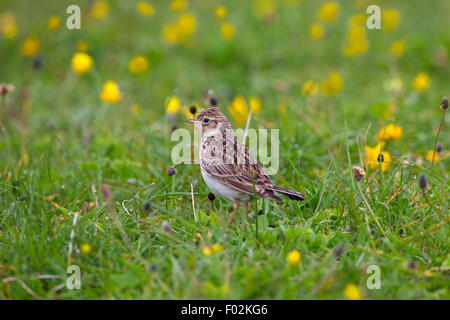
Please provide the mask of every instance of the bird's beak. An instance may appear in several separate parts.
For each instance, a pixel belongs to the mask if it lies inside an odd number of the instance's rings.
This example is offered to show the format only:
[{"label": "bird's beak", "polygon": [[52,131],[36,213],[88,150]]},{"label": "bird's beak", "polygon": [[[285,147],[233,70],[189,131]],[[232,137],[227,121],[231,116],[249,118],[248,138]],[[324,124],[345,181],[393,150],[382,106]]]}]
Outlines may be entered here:
[{"label": "bird's beak", "polygon": [[187,119],[186,122],[189,123],[193,123],[198,120],[195,118],[191,118],[193,119]]}]

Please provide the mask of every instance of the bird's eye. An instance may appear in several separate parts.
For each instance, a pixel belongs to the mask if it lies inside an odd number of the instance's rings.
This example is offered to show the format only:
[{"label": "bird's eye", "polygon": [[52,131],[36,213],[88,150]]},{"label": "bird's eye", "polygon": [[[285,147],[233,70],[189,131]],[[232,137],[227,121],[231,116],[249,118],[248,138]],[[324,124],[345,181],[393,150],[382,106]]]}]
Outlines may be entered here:
[{"label": "bird's eye", "polygon": [[203,123],[205,123],[205,124],[209,122],[209,118],[204,118]]}]

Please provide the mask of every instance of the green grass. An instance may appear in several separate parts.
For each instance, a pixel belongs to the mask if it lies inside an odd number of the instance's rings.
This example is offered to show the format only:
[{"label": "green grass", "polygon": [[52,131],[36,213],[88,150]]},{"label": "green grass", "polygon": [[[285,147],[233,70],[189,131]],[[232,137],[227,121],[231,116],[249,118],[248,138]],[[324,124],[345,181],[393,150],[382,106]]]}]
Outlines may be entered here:
[{"label": "green grass", "polygon": [[[391,32],[365,30],[369,45],[368,51],[352,58],[343,55],[340,47],[346,36],[349,16],[366,11],[364,6],[359,7],[352,1],[341,2],[337,21],[324,24],[326,35],[316,42],[309,37],[309,26],[316,21],[320,3],[305,1],[293,8],[279,4],[272,19],[263,20],[252,14],[251,3],[226,2],[227,18],[237,29],[232,41],[220,39],[220,22],[214,16],[215,1],[191,1],[186,11],[196,16],[197,26],[190,45],[164,43],[161,39],[161,26],[178,17],[165,1],[152,1],[156,14],[148,19],[137,13],[134,2],[110,1],[107,20],[99,21],[87,16],[87,1],[79,1],[83,13],[82,30],[69,31],[65,27],[67,1],[37,3],[1,0],[1,12],[15,13],[19,32],[15,39],[0,41],[1,81],[14,84],[16,91],[6,96],[0,140],[0,299],[184,299],[343,299],[345,286],[354,283],[365,299],[450,299],[449,216],[448,115],[439,138],[444,150],[434,169],[424,155],[432,149],[443,112],[438,108],[442,97],[449,95],[449,75],[450,30],[446,24],[450,10],[446,1],[379,2],[382,8],[397,9],[402,17],[399,26]],[[203,92],[212,88],[227,117],[238,127],[226,108],[237,94],[261,97],[261,112],[251,118],[251,128],[272,126],[280,129],[280,171],[272,179],[276,184],[303,192],[308,200],[301,203],[286,199],[278,206],[267,200],[258,200],[257,205],[265,213],[256,219],[254,204],[246,222],[241,207],[231,227],[225,227],[233,206],[217,196],[213,210],[198,166],[186,165],[177,167],[177,174],[170,177],[165,174],[174,142],[170,142],[171,126],[186,127],[183,113],[171,120],[166,114],[164,100],[175,93],[186,107],[195,101],[204,109]],[[403,128],[403,137],[384,146],[394,159],[381,179],[378,169],[369,169],[365,179],[358,183],[352,178],[352,165],[363,166],[364,145],[375,146],[377,131],[390,122]],[[319,83],[333,70],[343,76],[343,89],[334,97],[307,98],[300,92],[304,82],[311,79]],[[90,73],[79,77],[69,67],[79,39],[87,43],[95,64]],[[30,59],[20,55],[20,41],[34,33],[41,41],[42,68],[34,72]],[[81,267],[81,290],[67,290],[65,283],[71,229],[74,233],[71,264]],[[108,104],[97,99],[103,83],[110,78],[118,83],[123,96],[118,104]],[[150,69],[137,77],[128,71],[128,61],[139,53],[148,59]],[[381,290],[368,290],[366,267],[375,264],[381,268]],[[426,72],[432,81],[429,88],[419,93],[412,89],[411,82],[418,72]],[[407,46],[401,59],[389,57],[388,48],[394,40],[403,40]],[[47,18],[54,14],[63,18],[60,28],[52,33],[46,29]],[[392,78],[401,79],[404,89],[395,94],[383,85]],[[301,263],[291,267],[285,258],[292,249],[301,252]],[[427,178],[426,199],[416,183],[422,172]],[[221,244],[224,250],[205,256],[203,248]],[[102,185],[108,185],[112,193],[110,200],[101,194]],[[143,109],[140,115],[131,114],[130,107],[136,103]],[[191,183],[193,187],[197,222],[192,208]],[[90,253],[80,251],[81,244],[91,244]],[[170,222],[170,231],[162,230],[163,221]],[[335,248],[344,246],[344,252],[337,258]],[[72,222],[76,211],[80,215],[75,228]],[[145,201],[151,201],[151,210],[144,210]],[[391,104],[396,107],[386,116]]]}]

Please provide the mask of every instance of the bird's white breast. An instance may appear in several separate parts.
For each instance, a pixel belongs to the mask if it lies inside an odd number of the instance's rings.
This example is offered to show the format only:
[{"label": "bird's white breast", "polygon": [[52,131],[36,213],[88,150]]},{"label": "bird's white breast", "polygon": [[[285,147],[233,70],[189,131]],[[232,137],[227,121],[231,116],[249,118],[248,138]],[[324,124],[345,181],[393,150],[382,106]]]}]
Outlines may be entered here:
[{"label": "bird's white breast", "polygon": [[[214,156],[210,153],[213,152],[214,153],[215,148],[208,147],[207,139],[213,136],[217,137],[216,144],[222,137],[222,133],[218,128],[214,130],[210,130],[202,135],[201,143],[200,158],[201,173],[205,182],[208,186],[214,193],[223,197],[231,201],[241,200],[246,201],[252,197],[246,193],[237,190],[227,184],[220,181],[216,178],[208,173],[204,168],[204,162],[209,163],[206,165],[214,165],[221,164],[223,160],[222,155],[222,150],[217,150],[217,152]],[[222,147],[222,143],[220,142],[220,147]]]},{"label": "bird's white breast", "polygon": [[227,184],[222,183],[218,180],[205,171],[202,167],[201,171],[204,181],[213,192],[231,201],[240,200],[240,199],[247,194],[245,194],[236,190],[231,187],[226,185]]}]

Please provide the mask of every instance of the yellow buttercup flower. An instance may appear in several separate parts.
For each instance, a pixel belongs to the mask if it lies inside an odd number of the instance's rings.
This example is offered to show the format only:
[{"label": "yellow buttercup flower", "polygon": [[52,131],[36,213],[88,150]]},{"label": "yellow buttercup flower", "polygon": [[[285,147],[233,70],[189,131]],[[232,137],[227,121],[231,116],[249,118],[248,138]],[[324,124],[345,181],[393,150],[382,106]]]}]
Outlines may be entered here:
[{"label": "yellow buttercup flower", "polygon": [[40,44],[39,40],[36,37],[33,36],[26,38],[21,45],[21,53],[25,56],[29,57],[34,56],[39,52],[40,48]]},{"label": "yellow buttercup flower", "polygon": [[162,30],[162,36],[164,41],[173,44],[188,39],[192,35],[193,35],[196,29],[197,25],[197,21],[194,15],[188,14],[182,14],[175,23],[166,24]]},{"label": "yellow buttercup flower", "polygon": [[428,88],[430,83],[430,79],[426,73],[425,72],[421,72],[419,73],[418,73],[414,79],[413,78],[412,85],[413,89],[419,92],[423,91]]},{"label": "yellow buttercup flower", "polygon": [[423,276],[428,277],[430,277],[434,275],[432,271],[428,270],[427,270],[423,272]]},{"label": "yellow buttercup flower", "polygon": [[170,9],[173,11],[180,12],[185,10],[186,8],[186,1],[184,0],[173,0],[170,5]]},{"label": "yellow buttercup flower", "polygon": [[121,94],[118,86],[117,83],[111,80],[109,80],[105,82],[103,86],[103,90],[99,93],[99,97],[101,101],[112,103],[117,103],[121,98]]},{"label": "yellow buttercup flower", "polygon": [[252,110],[254,114],[258,114],[260,112],[261,106],[261,101],[259,97],[249,97],[249,105],[251,110]]},{"label": "yellow buttercup flower", "polygon": [[227,13],[226,8],[222,6],[219,6],[215,8],[215,16],[219,19],[221,19],[225,17]]},{"label": "yellow buttercup flower", "polygon": [[213,252],[211,247],[207,245],[206,245],[202,247],[202,253],[207,257],[211,256]]},{"label": "yellow buttercup flower", "polygon": [[192,35],[195,32],[197,24],[197,20],[196,19],[193,15],[189,14],[182,14],[178,19],[177,25],[178,25],[180,35],[184,37]]},{"label": "yellow buttercup flower", "polygon": [[397,58],[401,57],[403,55],[405,48],[405,43],[402,41],[396,40],[398,41],[393,42],[390,47],[389,50],[390,55]]},{"label": "yellow buttercup flower", "polygon": [[241,95],[236,95],[238,96],[235,96],[230,106],[228,106],[228,110],[237,123],[239,125],[240,125],[244,124],[248,116],[248,109],[245,100]]},{"label": "yellow buttercup flower", "polygon": [[349,43],[350,42],[355,42],[364,39],[365,33],[365,28],[361,26],[355,25],[349,29],[348,36]]},{"label": "yellow buttercup flower", "polygon": [[4,39],[10,39],[14,38],[17,34],[18,33],[18,29],[14,15],[8,12],[7,12],[0,15],[0,29],[3,34]]},{"label": "yellow buttercup flower", "polygon": [[313,81],[311,80],[309,80],[305,82],[302,87],[302,93],[307,96],[316,96],[319,91],[319,85]]},{"label": "yellow buttercup flower", "polygon": [[168,24],[162,27],[162,35],[163,39],[165,42],[173,44],[178,42],[180,38],[178,26],[174,24]]},{"label": "yellow buttercup flower", "polygon": [[166,99],[166,109],[168,114],[172,114],[176,113],[179,109],[181,105],[181,103],[178,97],[174,96],[172,96]]},{"label": "yellow buttercup flower", "polygon": [[361,27],[361,26],[364,27],[366,23],[366,15],[363,13],[359,13],[361,14],[356,14],[350,17],[349,22],[350,29],[352,27],[358,26]]},{"label": "yellow buttercup flower", "polygon": [[17,35],[18,31],[17,25],[15,23],[11,23],[11,24],[6,25],[2,30],[4,37],[4,38],[8,39],[12,39],[13,38]]},{"label": "yellow buttercup flower", "polygon": [[91,70],[93,63],[93,59],[87,54],[83,52],[78,52],[73,55],[71,62],[72,69],[79,75],[85,74]]},{"label": "yellow buttercup flower", "polygon": [[195,114],[192,114],[191,109],[190,107],[185,107],[183,108],[183,112],[186,118],[187,119],[191,119],[196,117],[201,111],[201,110],[198,103],[193,103],[190,105],[194,105],[196,107],[196,111]]},{"label": "yellow buttercup flower", "polygon": [[214,253],[218,253],[223,251],[223,245],[221,244],[216,244],[212,246],[212,250]]},{"label": "yellow buttercup flower", "polygon": [[78,41],[76,46],[77,50],[77,51],[82,52],[86,52],[88,50],[88,46],[86,42],[82,41]]},{"label": "yellow buttercup flower", "polygon": [[[429,150],[426,154],[426,156],[425,156],[428,161],[432,162],[433,158],[433,150]],[[439,157],[437,152],[435,152],[434,155],[434,162],[435,162],[439,161]]]},{"label": "yellow buttercup flower", "polygon": [[135,74],[139,74],[143,72],[148,68],[148,64],[147,60],[144,56],[140,55],[133,57],[130,61],[128,65],[129,71]]},{"label": "yellow buttercup flower", "polygon": [[398,11],[394,10],[387,9],[382,11],[382,15],[381,19],[382,25],[382,29],[386,31],[390,31],[395,29],[398,25],[400,19],[400,15]]},{"label": "yellow buttercup flower", "polygon": [[235,31],[234,27],[230,22],[229,24],[228,22],[221,25],[220,32],[223,39],[229,40],[233,38]]},{"label": "yellow buttercup flower", "polygon": [[378,133],[376,137],[378,141],[385,140],[397,140],[401,138],[402,136],[402,128],[393,124],[390,124],[385,127],[382,127]]},{"label": "yellow buttercup flower", "polygon": [[105,1],[95,1],[92,6],[91,9],[91,15],[95,18],[99,20],[103,20],[108,16],[109,10],[109,6],[107,2]]},{"label": "yellow buttercup flower", "polygon": [[310,30],[310,35],[313,39],[317,40],[322,38],[324,34],[324,29],[322,25],[317,23],[315,23],[311,25]]},{"label": "yellow buttercup flower", "polygon": [[50,31],[54,31],[55,30],[59,27],[61,20],[58,16],[53,16],[49,18],[47,24],[48,24],[48,28]]},{"label": "yellow buttercup flower", "polygon": [[85,254],[89,254],[92,250],[92,245],[88,243],[82,243],[80,247],[80,251]]},{"label": "yellow buttercup flower", "polygon": [[[364,161],[367,164],[373,169],[377,168],[379,165],[378,160],[378,156],[382,147],[382,143],[378,143],[374,148],[367,146],[364,147],[365,154]],[[392,161],[392,158],[389,152],[388,152],[384,150],[382,151],[384,158],[384,160],[382,164],[382,171],[385,172]]]},{"label": "yellow buttercup flower", "polygon": [[335,95],[342,90],[343,85],[343,81],[340,75],[336,72],[331,72],[328,76],[321,84],[321,90],[324,96],[330,97]]},{"label": "yellow buttercup flower", "polygon": [[360,300],[362,299],[361,294],[358,287],[357,286],[353,284],[350,284],[346,286],[344,290],[344,295],[346,299],[351,300]]},{"label": "yellow buttercup flower", "polygon": [[295,250],[289,252],[286,259],[290,265],[296,265],[300,262],[301,258],[301,255],[299,251]]},{"label": "yellow buttercup flower", "polygon": [[143,1],[139,1],[136,6],[137,10],[143,15],[148,16],[153,16],[155,11],[154,8],[150,3]]},{"label": "yellow buttercup flower", "polygon": [[342,47],[342,51],[346,56],[352,57],[357,55],[366,51],[368,47],[368,42],[365,36],[365,26],[362,26],[357,23],[350,23],[350,28],[348,32],[347,38]]},{"label": "yellow buttercup flower", "polygon": [[357,42],[349,43],[345,44],[342,48],[342,52],[347,56],[352,57],[357,55],[366,51],[368,47],[368,43],[365,41],[360,41],[362,42]]},{"label": "yellow buttercup flower", "polygon": [[319,20],[326,22],[330,22],[336,20],[339,10],[339,5],[335,2],[327,2],[322,5],[322,6],[319,11],[318,16]]}]

